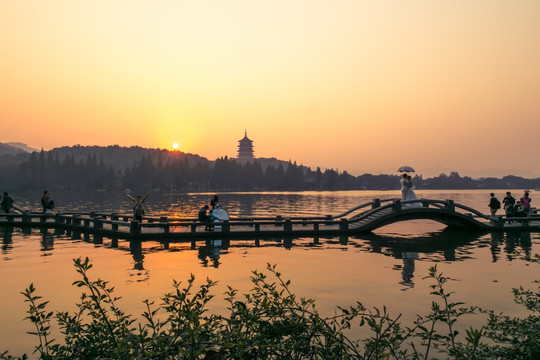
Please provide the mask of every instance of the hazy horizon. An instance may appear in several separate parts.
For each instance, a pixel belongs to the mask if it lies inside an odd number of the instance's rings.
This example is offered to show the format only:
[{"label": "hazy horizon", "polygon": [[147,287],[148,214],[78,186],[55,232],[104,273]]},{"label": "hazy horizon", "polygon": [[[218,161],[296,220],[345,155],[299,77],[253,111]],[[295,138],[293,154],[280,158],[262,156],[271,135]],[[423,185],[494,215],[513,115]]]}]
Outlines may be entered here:
[{"label": "hazy horizon", "polygon": [[243,0],[218,1],[120,0],[113,2],[78,2],[60,0],[52,2],[0,1],[0,45],[4,51],[0,61],[0,120],[2,124],[0,142],[16,140],[40,149],[79,144],[134,146],[171,149],[176,142],[179,150],[213,159],[223,156],[236,157],[237,142],[246,133],[254,142],[255,156],[292,160],[307,166],[345,170],[351,173],[391,173],[403,165],[410,165],[426,177],[454,171],[470,177],[515,175],[529,178],[540,176],[535,157],[540,129],[540,93],[539,0],[524,0],[517,2],[493,0],[438,2],[423,0],[405,2],[397,0],[374,2],[313,0],[258,2]]}]

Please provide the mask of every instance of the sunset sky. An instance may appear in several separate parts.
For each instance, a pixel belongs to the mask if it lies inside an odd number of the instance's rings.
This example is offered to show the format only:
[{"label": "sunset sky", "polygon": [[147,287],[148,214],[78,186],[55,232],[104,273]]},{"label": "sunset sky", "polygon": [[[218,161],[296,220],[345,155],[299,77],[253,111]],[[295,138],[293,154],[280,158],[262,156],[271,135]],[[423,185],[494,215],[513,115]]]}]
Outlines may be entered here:
[{"label": "sunset sky", "polygon": [[374,1],[346,0],[199,0],[195,1],[81,0],[0,0],[0,142],[20,141],[34,147],[47,149],[67,145],[117,145],[172,149],[175,142],[181,151],[199,154],[212,160],[221,156],[236,156],[237,142],[246,132],[254,142],[255,156],[292,160],[307,166],[345,170],[356,175],[364,173],[394,173],[400,165],[411,165],[426,177],[456,171],[472,177],[509,174],[531,177],[540,176],[540,19],[540,0],[456,0],[450,1],[380,0]]}]

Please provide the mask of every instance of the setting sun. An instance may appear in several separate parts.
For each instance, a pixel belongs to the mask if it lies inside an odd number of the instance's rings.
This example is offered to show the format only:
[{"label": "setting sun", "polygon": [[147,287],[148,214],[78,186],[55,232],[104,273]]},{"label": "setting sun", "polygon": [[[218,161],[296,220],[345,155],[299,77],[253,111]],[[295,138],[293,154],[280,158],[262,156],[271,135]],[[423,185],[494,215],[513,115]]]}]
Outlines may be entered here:
[{"label": "setting sun", "polygon": [[173,143],[172,147],[176,150],[179,148],[179,144],[177,143]]}]

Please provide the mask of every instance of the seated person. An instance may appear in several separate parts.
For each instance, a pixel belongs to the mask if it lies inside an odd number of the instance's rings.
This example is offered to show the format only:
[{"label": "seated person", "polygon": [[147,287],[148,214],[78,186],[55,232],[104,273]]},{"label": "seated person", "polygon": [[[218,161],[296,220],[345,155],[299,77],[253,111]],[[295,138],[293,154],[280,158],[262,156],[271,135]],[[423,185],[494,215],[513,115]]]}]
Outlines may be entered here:
[{"label": "seated person", "polygon": [[512,217],[514,214],[514,206],[516,205],[509,205],[509,204],[504,207],[506,217]]},{"label": "seated person", "polygon": [[218,221],[222,221],[213,214],[213,210],[210,210],[209,214],[207,218],[208,224],[205,229],[205,230],[212,231],[214,230],[214,226],[213,224],[216,220]]},{"label": "seated person", "polygon": [[525,210],[521,202],[521,201],[518,200],[515,205],[514,210],[514,216],[517,217],[525,217],[526,215]]},{"label": "seated person", "polygon": [[[208,216],[206,211],[210,208],[209,207],[208,205],[204,205],[199,211],[198,214],[198,218],[201,223],[207,223],[209,220],[209,216]],[[208,230],[208,224],[205,228],[205,230]]]}]

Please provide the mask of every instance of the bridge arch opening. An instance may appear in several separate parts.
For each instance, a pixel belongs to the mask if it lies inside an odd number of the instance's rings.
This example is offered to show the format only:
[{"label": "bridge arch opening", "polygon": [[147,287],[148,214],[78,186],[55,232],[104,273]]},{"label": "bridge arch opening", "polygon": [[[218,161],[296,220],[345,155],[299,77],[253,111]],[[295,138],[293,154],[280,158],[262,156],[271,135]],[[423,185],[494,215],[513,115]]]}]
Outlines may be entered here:
[{"label": "bridge arch opening", "polygon": [[383,236],[395,235],[398,234],[401,236],[414,236],[412,237],[423,236],[428,234],[437,233],[443,231],[447,226],[441,223],[434,220],[426,219],[421,219],[417,220],[409,220],[399,221],[391,224],[385,225],[379,228],[372,231],[375,234]]}]

